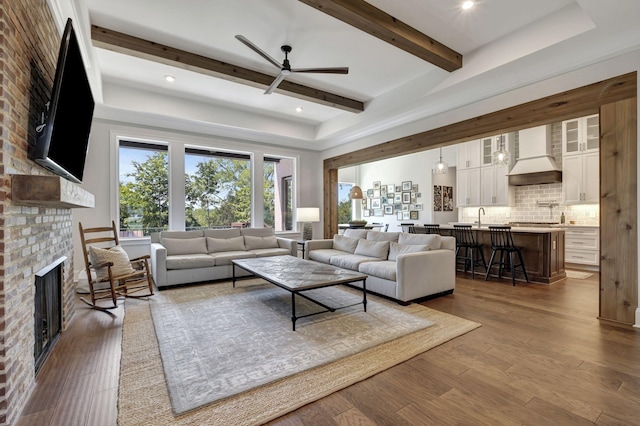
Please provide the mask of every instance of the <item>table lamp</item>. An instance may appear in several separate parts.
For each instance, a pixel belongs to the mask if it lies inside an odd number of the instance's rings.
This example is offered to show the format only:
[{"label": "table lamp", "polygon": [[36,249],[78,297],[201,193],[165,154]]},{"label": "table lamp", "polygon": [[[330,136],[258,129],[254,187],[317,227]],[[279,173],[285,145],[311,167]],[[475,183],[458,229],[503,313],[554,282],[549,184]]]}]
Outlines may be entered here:
[{"label": "table lamp", "polygon": [[301,208],[297,208],[296,211],[297,221],[303,223],[302,239],[306,241],[312,239],[312,222],[320,222],[320,215],[318,207],[303,207]]}]

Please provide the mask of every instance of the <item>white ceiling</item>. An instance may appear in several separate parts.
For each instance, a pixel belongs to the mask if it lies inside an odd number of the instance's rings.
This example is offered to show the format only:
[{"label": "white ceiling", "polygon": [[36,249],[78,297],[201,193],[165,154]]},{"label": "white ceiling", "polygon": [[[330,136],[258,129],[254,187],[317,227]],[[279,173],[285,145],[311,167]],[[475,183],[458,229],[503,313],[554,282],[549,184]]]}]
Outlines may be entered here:
[{"label": "white ceiling", "polygon": [[[640,47],[640,0],[477,0],[474,9],[462,11],[459,0],[367,0],[371,4],[464,55],[463,67],[451,74],[296,0],[88,0],[57,0],[74,2],[80,31],[91,50],[87,56],[95,75],[93,80],[99,103],[95,116],[177,127],[193,124],[211,134],[233,135],[251,140],[318,150],[330,148],[378,131],[429,116],[573,69]],[[278,70],[233,37],[241,33],[277,60],[283,59],[280,45],[289,44],[294,48],[289,57],[293,68],[347,66],[351,69],[348,75],[297,74],[286,77],[292,81],[365,102],[365,111],[358,114],[278,94],[264,95],[264,90],[93,47],[89,38],[89,24],[96,25],[275,76]],[[548,64],[542,77],[532,64],[539,64],[542,57]],[[164,81],[165,74],[177,76],[174,84]],[[301,114],[294,111],[297,106],[303,106]]]}]

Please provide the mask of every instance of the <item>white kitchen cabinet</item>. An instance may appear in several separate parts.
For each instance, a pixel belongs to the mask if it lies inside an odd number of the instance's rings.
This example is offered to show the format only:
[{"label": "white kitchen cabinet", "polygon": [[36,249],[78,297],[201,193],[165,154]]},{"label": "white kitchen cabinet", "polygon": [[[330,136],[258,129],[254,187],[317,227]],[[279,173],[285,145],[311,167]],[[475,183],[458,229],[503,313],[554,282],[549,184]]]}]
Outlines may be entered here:
[{"label": "white kitchen cabinet", "polygon": [[504,142],[504,149],[508,151],[510,156],[510,164],[513,168],[515,156],[515,133],[508,133],[480,139],[481,149],[481,167],[487,167],[492,166],[492,161],[493,153],[500,148],[500,141]]},{"label": "white kitchen cabinet", "polygon": [[562,141],[563,157],[599,151],[599,142],[600,138],[599,131],[599,114],[568,120],[562,122]]},{"label": "white kitchen cabinet", "polygon": [[480,168],[457,170],[456,174],[457,182],[457,198],[456,196],[457,207],[479,206],[481,199],[481,179]]},{"label": "white kitchen cabinet", "polygon": [[473,140],[464,143],[458,144],[457,149],[457,170],[467,169],[480,167],[481,163],[481,140]]},{"label": "white kitchen cabinet", "polygon": [[599,228],[595,227],[590,227],[570,226],[565,228],[565,263],[569,263],[594,266],[599,266],[599,254],[600,250],[599,237]]},{"label": "white kitchen cabinet", "polygon": [[507,206],[514,205],[515,199],[515,187],[509,186],[508,179],[509,167],[505,165],[498,165],[494,166],[481,168],[481,205],[486,206]]},{"label": "white kitchen cabinet", "polygon": [[563,158],[563,180],[562,184],[563,200],[564,204],[599,204],[599,151],[578,155],[570,155]]}]

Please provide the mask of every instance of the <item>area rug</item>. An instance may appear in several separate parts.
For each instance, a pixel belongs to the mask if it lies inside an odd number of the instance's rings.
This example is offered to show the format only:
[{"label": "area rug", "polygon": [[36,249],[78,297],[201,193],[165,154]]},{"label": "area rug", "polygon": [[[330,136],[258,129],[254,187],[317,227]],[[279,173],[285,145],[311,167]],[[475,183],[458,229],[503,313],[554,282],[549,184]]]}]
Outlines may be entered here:
[{"label": "area rug", "polygon": [[[442,343],[476,328],[479,324],[416,305],[402,306],[371,296],[367,314],[353,311],[356,307],[337,313],[328,313],[299,321],[296,332],[291,332],[290,305],[278,301],[280,291],[290,304],[290,294],[269,285],[251,285],[239,290],[231,290],[231,285],[225,283],[161,291],[151,301],[127,300],[123,332],[118,425],[175,424],[183,425],[210,424],[260,424],[375,374]],[[339,335],[346,321],[365,322],[362,317],[373,317],[375,322],[382,321],[389,315],[409,321],[416,330],[378,344],[369,344],[367,349],[359,350],[292,375],[286,374],[279,379],[244,391],[178,415],[172,411],[167,384],[165,378],[152,318],[152,310],[157,317],[161,310],[166,310],[162,326],[156,325],[159,339],[170,338],[184,341],[185,327],[178,325],[180,316],[168,304],[190,306],[183,310],[185,317],[205,315],[198,311],[204,306],[193,299],[208,297],[212,293],[228,300],[239,294],[250,294],[248,305],[231,321],[227,322],[217,330],[227,329],[223,334],[240,327],[241,322],[251,322],[248,313],[259,304],[272,308],[272,316],[282,317],[282,326],[288,331],[279,334],[293,335],[294,339],[312,338],[316,333],[314,329],[332,329],[324,324],[334,322],[339,325],[328,333],[334,337],[326,338],[322,351],[346,352],[344,346],[355,346],[354,342],[337,345],[333,349],[325,343]],[[216,365],[194,365],[194,386],[185,383],[182,391],[197,399],[201,387],[203,395],[211,391],[206,383],[216,383],[199,378],[211,376]],[[181,361],[191,357],[203,342],[192,342],[184,351],[175,350],[181,343],[168,351],[163,358],[174,357]],[[287,363],[275,363],[263,373],[253,371],[250,375],[277,374],[288,368]],[[255,356],[256,349],[248,349],[241,354],[225,354],[240,366],[242,357]],[[268,335],[253,335],[253,340],[262,340],[278,346],[286,344]],[[334,289],[356,298],[361,297],[358,291]],[[247,380],[247,370],[234,377],[240,383]],[[265,351],[266,345],[262,343],[256,347]],[[217,337],[213,334],[207,338],[215,342]],[[219,347],[220,354],[225,353],[225,347]],[[334,295],[319,295],[319,297],[337,297]],[[309,359],[317,355],[309,352]],[[301,357],[297,362],[307,361]]]},{"label": "area rug", "polygon": [[586,279],[594,275],[592,274],[594,273],[580,271],[570,270],[565,270],[567,278],[580,279]]}]

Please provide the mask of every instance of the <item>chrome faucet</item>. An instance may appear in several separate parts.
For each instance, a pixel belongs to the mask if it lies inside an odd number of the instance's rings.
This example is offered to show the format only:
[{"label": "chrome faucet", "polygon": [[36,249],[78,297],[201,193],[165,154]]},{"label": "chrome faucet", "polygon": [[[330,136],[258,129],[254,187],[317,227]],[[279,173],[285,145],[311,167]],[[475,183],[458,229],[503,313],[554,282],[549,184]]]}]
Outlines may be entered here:
[{"label": "chrome faucet", "polygon": [[482,212],[482,214],[485,214],[485,211],[483,207],[480,207],[478,210],[478,228],[482,227],[481,226],[481,217],[480,212]]}]

